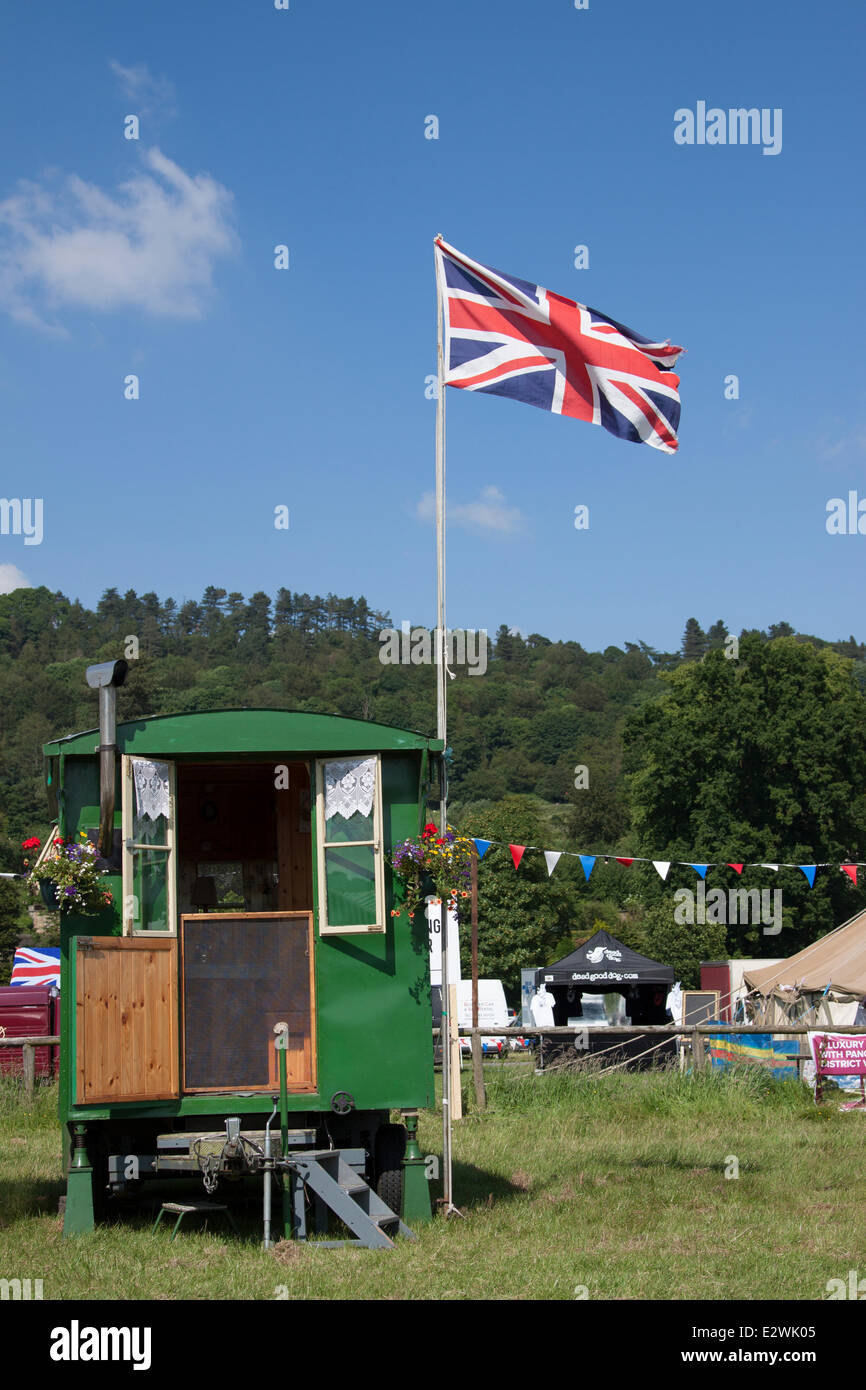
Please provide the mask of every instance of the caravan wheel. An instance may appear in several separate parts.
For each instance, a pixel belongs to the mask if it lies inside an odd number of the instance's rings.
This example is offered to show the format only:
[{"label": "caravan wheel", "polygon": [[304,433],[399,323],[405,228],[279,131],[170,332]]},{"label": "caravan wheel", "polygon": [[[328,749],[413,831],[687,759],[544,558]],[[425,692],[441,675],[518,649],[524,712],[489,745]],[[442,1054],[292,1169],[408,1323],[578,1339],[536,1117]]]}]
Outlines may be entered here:
[{"label": "caravan wheel", "polygon": [[402,1215],[403,1187],[403,1160],[405,1152],[407,1136],[406,1128],[400,1124],[385,1124],[380,1127],[376,1134],[374,1148],[374,1161],[377,1194],[396,1215]]}]

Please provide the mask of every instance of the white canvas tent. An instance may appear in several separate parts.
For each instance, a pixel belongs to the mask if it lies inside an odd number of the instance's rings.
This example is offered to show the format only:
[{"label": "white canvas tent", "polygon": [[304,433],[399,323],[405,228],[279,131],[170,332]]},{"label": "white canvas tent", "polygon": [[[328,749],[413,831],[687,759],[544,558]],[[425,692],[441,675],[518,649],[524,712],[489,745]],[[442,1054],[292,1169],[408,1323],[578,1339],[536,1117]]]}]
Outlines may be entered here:
[{"label": "white canvas tent", "polygon": [[736,1016],[736,1011],[746,998],[750,990],[745,980],[747,973],[780,964],[781,958],[728,959],[730,986],[730,1009],[732,1018]]},{"label": "white canvas tent", "polygon": [[842,1024],[853,1022],[858,1003],[866,997],[866,911],[863,911],[803,950],[778,963],[748,969],[743,976],[759,1020],[771,1023],[808,1016],[808,1021]]}]

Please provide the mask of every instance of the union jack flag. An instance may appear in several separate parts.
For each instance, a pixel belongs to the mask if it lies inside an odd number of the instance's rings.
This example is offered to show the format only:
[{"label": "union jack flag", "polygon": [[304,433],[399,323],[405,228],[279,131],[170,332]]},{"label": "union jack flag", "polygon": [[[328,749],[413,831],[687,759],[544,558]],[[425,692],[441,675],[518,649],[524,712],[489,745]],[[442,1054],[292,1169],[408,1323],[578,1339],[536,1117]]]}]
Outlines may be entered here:
[{"label": "union jack flag", "polygon": [[599,424],[618,437],[673,453],[678,448],[677,429],[680,415],[679,378],[671,370],[683,350],[666,342],[652,342],[599,312],[536,285],[479,264],[436,237],[436,266],[445,324],[444,384],[464,389],[502,395],[557,413]]},{"label": "union jack flag", "polygon": [[36,948],[18,946],[15,951],[10,985],[20,985],[24,986],[41,985],[49,986],[60,985],[60,948]]}]

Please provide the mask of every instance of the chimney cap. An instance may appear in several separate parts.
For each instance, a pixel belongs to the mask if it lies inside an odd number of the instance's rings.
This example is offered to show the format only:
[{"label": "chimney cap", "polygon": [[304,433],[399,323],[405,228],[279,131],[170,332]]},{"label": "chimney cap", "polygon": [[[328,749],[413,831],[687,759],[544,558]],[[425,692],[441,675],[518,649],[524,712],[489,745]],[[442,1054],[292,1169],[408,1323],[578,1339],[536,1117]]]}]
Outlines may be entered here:
[{"label": "chimney cap", "polygon": [[101,688],[109,686],[119,687],[123,685],[129,668],[127,663],[123,658],[115,661],[109,661],[92,665],[86,668],[86,676],[87,684],[92,688]]}]

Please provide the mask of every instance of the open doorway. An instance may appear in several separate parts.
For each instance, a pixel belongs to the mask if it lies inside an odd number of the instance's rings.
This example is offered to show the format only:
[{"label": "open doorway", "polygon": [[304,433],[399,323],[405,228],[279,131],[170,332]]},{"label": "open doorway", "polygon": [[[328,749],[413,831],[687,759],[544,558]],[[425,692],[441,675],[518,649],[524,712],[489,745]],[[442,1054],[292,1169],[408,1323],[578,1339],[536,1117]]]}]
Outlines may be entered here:
[{"label": "open doorway", "polygon": [[288,1080],[290,1091],[314,1091],[316,1073],[312,909],[312,847],[309,767],[305,764],[239,763],[179,764],[177,768],[177,876],[183,1045],[183,1091],[272,1090],[276,1084],[275,1026],[288,1023]]},{"label": "open doorway", "polygon": [[[278,776],[274,764],[242,763],[177,764],[178,841],[177,886],[179,914],[214,911],[233,912],[312,911],[312,842],[310,816],[310,773],[306,763],[297,762],[279,765],[287,770]],[[289,783],[277,788],[276,781]]]}]

